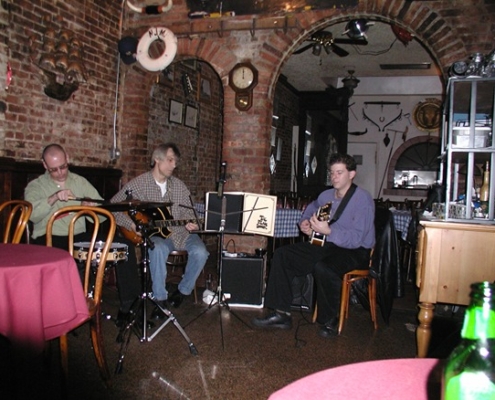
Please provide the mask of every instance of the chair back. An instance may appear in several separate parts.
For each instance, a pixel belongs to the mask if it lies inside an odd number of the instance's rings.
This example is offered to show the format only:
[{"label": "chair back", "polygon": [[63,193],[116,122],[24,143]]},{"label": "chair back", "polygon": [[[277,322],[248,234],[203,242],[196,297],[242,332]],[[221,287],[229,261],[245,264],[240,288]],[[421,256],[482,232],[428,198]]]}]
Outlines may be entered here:
[{"label": "chair back", "polygon": [[[83,288],[86,297],[90,296],[93,300],[96,307],[99,307],[102,293],[105,269],[109,252],[111,248],[115,233],[116,227],[116,223],[113,214],[109,211],[99,207],[85,206],[68,206],[57,210],[50,218],[47,225],[46,236],[46,246],[52,246],[52,233],[54,221],[67,213],[70,218],[68,237],[68,251],[74,257],[74,228],[77,221],[81,218],[85,218],[90,219],[93,224],[93,232],[91,234],[91,239],[88,245],[87,253],[85,262]],[[101,217],[107,218],[110,224],[109,229],[104,238],[104,243],[96,245],[98,234],[100,230]],[[96,264],[96,275],[92,283],[92,278],[93,264]]]},{"label": "chair back", "polygon": [[3,243],[11,243],[16,244],[20,242],[24,233],[32,211],[32,204],[24,200],[11,200],[0,204],[0,215],[4,221],[3,234]]}]

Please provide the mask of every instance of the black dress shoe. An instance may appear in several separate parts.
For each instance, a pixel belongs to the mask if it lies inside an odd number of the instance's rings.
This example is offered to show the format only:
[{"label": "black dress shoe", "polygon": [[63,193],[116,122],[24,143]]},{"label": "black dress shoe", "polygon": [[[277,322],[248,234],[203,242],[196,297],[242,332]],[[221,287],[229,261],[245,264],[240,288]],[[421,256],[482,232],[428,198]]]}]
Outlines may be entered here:
[{"label": "black dress shoe", "polygon": [[[157,320],[158,319],[164,319],[166,316],[164,312],[157,306],[155,306],[151,314],[150,318],[153,319]],[[156,302],[159,306],[163,308],[167,308],[166,305],[166,300],[157,300]]]},{"label": "black dress shoe", "polygon": [[286,330],[291,329],[292,325],[292,320],[291,316],[284,313],[274,312],[269,314],[264,318],[255,318],[252,320],[252,324],[258,327],[263,328],[271,328],[282,329]]},{"label": "black dress shoe", "polygon": [[338,325],[339,321],[338,318],[332,318],[329,322],[321,326],[318,332],[318,333],[321,337],[328,338],[338,336]]},{"label": "black dress shoe", "polygon": [[178,308],[182,303],[184,299],[185,295],[184,295],[177,289],[169,296],[168,300],[170,304],[171,305],[175,308]]}]

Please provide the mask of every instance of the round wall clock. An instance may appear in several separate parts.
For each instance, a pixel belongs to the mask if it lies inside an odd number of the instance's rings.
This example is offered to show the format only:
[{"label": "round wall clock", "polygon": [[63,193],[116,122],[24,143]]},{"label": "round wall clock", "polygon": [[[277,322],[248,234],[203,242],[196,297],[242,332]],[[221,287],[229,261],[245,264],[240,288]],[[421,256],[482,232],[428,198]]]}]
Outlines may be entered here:
[{"label": "round wall clock", "polygon": [[235,92],[235,107],[242,111],[245,111],[251,108],[252,104],[252,91],[258,82],[258,72],[251,63],[246,62],[236,64],[229,74],[229,85]]},{"label": "round wall clock", "polygon": [[431,131],[439,129],[441,118],[441,100],[433,98],[429,98],[424,101],[417,104],[414,109],[413,114],[413,119],[415,126],[419,129],[423,131]]}]

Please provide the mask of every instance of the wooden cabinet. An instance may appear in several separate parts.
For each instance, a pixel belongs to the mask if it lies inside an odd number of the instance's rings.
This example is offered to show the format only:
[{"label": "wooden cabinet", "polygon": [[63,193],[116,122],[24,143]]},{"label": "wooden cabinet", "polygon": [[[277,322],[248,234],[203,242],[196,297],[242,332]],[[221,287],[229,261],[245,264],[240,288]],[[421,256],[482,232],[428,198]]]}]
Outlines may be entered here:
[{"label": "wooden cabinet", "polygon": [[417,331],[418,357],[426,357],[431,336],[431,323],[433,318],[435,302],[460,305],[469,305],[470,285],[475,282],[484,281],[495,281],[495,226],[469,223],[459,223],[440,221],[420,221],[416,283],[419,289],[419,325]]}]

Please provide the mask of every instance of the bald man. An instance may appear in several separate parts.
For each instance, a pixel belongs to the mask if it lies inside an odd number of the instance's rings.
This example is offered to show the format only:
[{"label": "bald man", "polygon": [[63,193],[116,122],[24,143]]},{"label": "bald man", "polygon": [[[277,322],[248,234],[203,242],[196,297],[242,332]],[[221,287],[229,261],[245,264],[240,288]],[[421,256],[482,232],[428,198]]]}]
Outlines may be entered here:
[{"label": "bald man", "polygon": [[[70,171],[69,166],[69,157],[62,146],[55,144],[50,144],[43,149],[42,158],[45,173],[32,181],[26,186],[23,197],[33,205],[33,209],[30,220],[33,224],[31,243],[46,245],[46,229],[48,221],[52,214],[59,209],[67,206],[84,205],[94,206],[96,203],[72,200],[76,198],[83,198],[103,200],[98,192],[87,179]],[[131,242],[122,237],[115,237],[114,241],[126,244],[128,248],[128,259],[119,263],[116,267],[117,286],[119,291],[120,307],[116,323],[120,326],[127,317],[133,303],[140,294],[140,283],[134,246]],[[70,218],[60,218],[53,223],[53,246],[62,249],[68,250],[68,234]],[[86,226],[82,218],[80,223],[76,223],[74,231],[74,242],[88,242],[90,239],[86,233]]]}]

